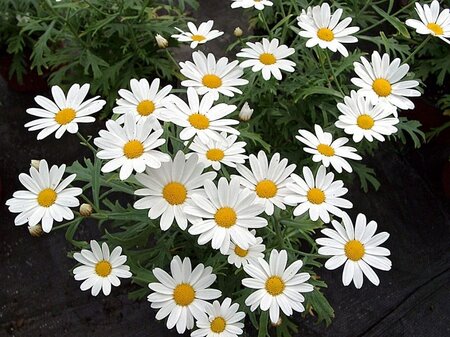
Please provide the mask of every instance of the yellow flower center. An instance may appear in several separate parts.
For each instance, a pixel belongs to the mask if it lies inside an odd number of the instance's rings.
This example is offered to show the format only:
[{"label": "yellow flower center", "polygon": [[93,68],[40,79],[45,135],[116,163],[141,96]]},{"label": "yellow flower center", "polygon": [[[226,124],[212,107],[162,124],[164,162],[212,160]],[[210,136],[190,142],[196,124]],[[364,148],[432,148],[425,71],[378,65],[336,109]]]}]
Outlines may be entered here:
[{"label": "yellow flower center", "polygon": [[221,333],[225,330],[226,324],[226,322],[224,318],[220,317],[216,317],[211,323],[210,325],[211,331],[213,331],[215,333]]},{"label": "yellow flower center", "polygon": [[125,156],[129,159],[132,159],[140,157],[143,153],[144,151],[144,147],[142,143],[140,141],[136,140],[132,140],[128,142],[123,146],[123,152]]},{"label": "yellow flower center", "polygon": [[183,306],[187,306],[191,304],[194,301],[195,297],[195,290],[190,284],[182,283],[178,285],[177,285],[173,293],[173,298],[177,305]]},{"label": "yellow flower center", "polygon": [[325,200],[326,199],[325,194],[321,189],[317,188],[311,188],[307,193],[307,198],[310,203],[315,204],[322,204]]},{"label": "yellow flower center", "polygon": [[348,242],[347,242],[344,248],[345,254],[347,258],[353,261],[357,261],[361,259],[364,255],[365,254],[365,250],[364,246],[360,241],[356,240],[352,240]]},{"label": "yellow flower center", "polygon": [[226,228],[230,228],[231,226],[235,225],[237,218],[236,212],[235,212],[233,208],[227,207],[222,207],[217,210],[214,216],[214,218],[218,226]]},{"label": "yellow flower center", "polygon": [[271,65],[275,63],[276,63],[276,57],[271,53],[264,53],[259,56],[259,61],[265,65]]},{"label": "yellow flower center", "polygon": [[374,125],[374,121],[372,117],[366,114],[361,114],[363,115],[358,116],[357,121],[357,125],[362,129],[368,130],[372,128]]},{"label": "yellow flower center", "polygon": [[191,114],[188,119],[189,123],[195,128],[201,130],[207,129],[209,126],[209,122],[210,124],[208,117],[199,113],[194,113],[196,114]]},{"label": "yellow flower center", "polygon": [[111,274],[112,267],[109,261],[103,260],[102,260],[98,262],[97,263],[95,267],[95,271],[97,275],[102,277],[106,277]]},{"label": "yellow flower center", "polygon": [[428,29],[432,31],[435,35],[443,35],[444,33],[444,32],[443,28],[439,25],[435,23],[428,23],[427,26]]},{"label": "yellow flower center", "polygon": [[203,76],[202,81],[203,85],[209,88],[213,89],[218,88],[222,85],[222,81],[221,78],[216,75],[212,74],[207,74]]},{"label": "yellow flower center", "polygon": [[164,186],[162,194],[163,194],[163,198],[171,205],[176,205],[183,204],[187,197],[187,191],[186,187],[182,184],[177,182],[171,182]]},{"label": "yellow flower center", "polygon": [[37,200],[38,204],[43,207],[48,207],[52,206],[55,202],[57,198],[57,194],[53,189],[49,188],[42,190],[38,195]]},{"label": "yellow flower center", "polygon": [[219,161],[223,159],[224,157],[224,152],[223,150],[216,148],[212,148],[214,149],[209,149],[206,153],[207,160],[208,159],[212,161]]},{"label": "yellow flower center", "polygon": [[192,35],[191,39],[193,40],[191,41],[195,41],[200,42],[206,39],[206,37],[202,35]]},{"label": "yellow flower center", "polygon": [[331,146],[324,144],[319,144],[317,147],[317,149],[319,152],[321,154],[329,157],[334,156],[335,152],[333,148]]},{"label": "yellow flower center", "polygon": [[372,87],[376,94],[381,97],[386,97],[390,95],[392,91],[392,88],[390,83],[388,80],[381,78],[377,78],[379,79],[375,79],[372,85]]},{"label": "yellow flower center", "polygon": [[266,179],[261,181],[256,185],[255,190],[257,194],[260,198],[270,198],[274,197],[277,193],[278,188],[274,182]]},{"label": "yellow flower center", "polygon": [[334,35],[333,31],[327,28],[320,28],[317,32],[317,37],[322,40],[324,41],[328,41],[329,42],[333,40],[334,39]]},{"label": "yellow flower center", "polygon": [[56,114],[54,118],[57,123],[61,125],[65,125],[71,122],[76,117],[76,113],[74,109],[70,108],[66,108],[61,110],[57,113]]},{"label": "yellow flower center", "polygon": [[146,100],[142,100],[137,106],[137,112],[142,116],[147,116],[153,113],[155,109],[155,104],[152,102],[154,101]]},{"label": "yellow flower center", "polygon": [[270,295],[275,296],[279,295],[283,292],[285,288],[285,284],[283,280],[278,276],[272,276],[267,279],[267,280],[265,284],[265,288],[266,290]]},{"label": "yellow flower center", "polygon": [[248,254],[248,250],[245,250],[240,247],[236,245],[234,249],[235,254],[239,256],[240,257],[246,257]]}]

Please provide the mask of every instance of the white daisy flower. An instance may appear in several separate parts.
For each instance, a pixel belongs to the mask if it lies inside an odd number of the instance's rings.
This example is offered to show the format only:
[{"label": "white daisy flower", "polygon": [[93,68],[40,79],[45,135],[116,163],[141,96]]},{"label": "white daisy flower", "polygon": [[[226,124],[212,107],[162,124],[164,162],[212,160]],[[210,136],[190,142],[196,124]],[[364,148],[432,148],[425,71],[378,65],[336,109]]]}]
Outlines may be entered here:
[{"label": "white daisy flower", "polygon": [[273,6],[273,2],[268,0],[233,0],[232,5],[231,3],[231,8],[249,8],[253,7],[258,10],[263,10],[265,6]]},{"label": "white daisy flower", "polygon": [[30,175],[23,173],[19,175],[19,179],[22,184],[27,190],[16,191],[11,199],[7,200],[6,205],[9,206],[9,211],[13,213],[20,213],[15,219],[15,225],[18,226],[27,223],[31,227],[41,223],[43,230],[47,233],[51,231],[54,221],[59,222],[74,219],[74,215],[70,208],[79,206],[79,200],[75,197],[82,193],[82,189],[77,187],[66,188],[75,178],[77,174],[72,174],[61,181],[66,167],[64,164],[59,167],[54,165],[49,169],[47,161],[43,159],[39,164],[39,170],[34,167],[30,167]]},{"label": "white daisy flower", "polygon": [[333,270],[345,264],[342,277],[342,281],[345,286],[349,285],[352,280],[356,288],[361,288],[363,284],[363,273],[374,285],[378,286],[380,282],[378,277],[372,268],[388,271],[391,269],[392,263],[386,256],[391,255],[388,249],[378,246],[387,240],[389,236],[388,232],[384,232],[374,235],[378,224],[374,221],[367,222],[365,214],[358,214],[355,227],[349,217],[343,217],[343,225],[337,221],[333,220],[332,225],[335,229],[323,229],[321,232],[328,237],[316,239],[317,244],[323,246],[318,249],[319,254],[333,256],[325,262],[325,267],[329,270]]},{"label": "white daisy flower", "polygon": [[188,230],[191,235],[199,235],[198,242],[202,246],[210,241],[213,249],[220,249],[221,254],[225,254],[229,251],[231,240],[243,249],[248,249],[250,245],[256,244],[256,239],[249,230],[251,228],[261,228],[267,226],[267,220],[257,216],[264,211],[264,205],[259,203],[255,203],[255,196],[247,190],[241,190],[238,179],[233,179],[229,182],[223,177],[219,180],[217,188],[212,181],[205,181],[204,188],[206,193],[206,197],[199,194],[192,196],[193,206],[185,206],[185,212],[193,216],[201,218],[202,220],[194,223]]},{"label": "white daisy flower", "polygon": [[133,114],[138,120],[143,119],[150,119],[152,123],[152,127],[156,129],[161,129],[160,121],[165,111],[165,104],[170,100],[168,95],[172,89],[172,85],[166,85],[160,89],[160,78],[155,78],[150,85],[147,79],[131,79],[130,82],[131,91],[124,89],[120,89],[118,93],[122,97],[116,100],[117,106],[113,108],[113,112],[121,116],[116,120],[120,123],[124,123],[124,114]]},{"label": "white daisy flower", "polygon": [[192,156],[186,160],[184,153],[179,151],[173,160],[162,164],[159,169],[147,168],[146,172],[141,174],[137,174],[136,179],[145,187],[135,191],[135,195],[145,196],[134,203],[134,208],[139,209],[149,209],[148,215],[150,219],[155,219],[161,216],[160,223],[161,230],[165,230],[169,229],[175,219],[179,227],[184,230],[187,226],[187,220],[194,222],[197,218],[185,213],[185,207],[191,203],[192,196],[198,193],[202,193],[202,188],[205,182],[211,181],[218,175],[214,172],[202,173],[204,168],[203,164],[198,162],[197,156]]},{"label": "white daisy flower", "polygon": [[288,159],[280,159],[280,153],[274,153],[269,163],[267,157],[264,151],[260,151],[257,158],[254,154],[249,155],[250,170],[245,166],[240,164],[235,167],[241,176],[232,176],[239,178],[241,185],[250,190],[257,200],[261,202],[265,205],[265,213],[271,216],[274,212],[274,205],[282,210],[286,209],[284,199],[288,191],[286,187],[291,180],[289,177],[296,168],[295,164],[288,165]]},{"label": "white daisy flower", "polygon": [[315,129],[315,134],[312,133],[306,130],[298,130],[300,135],[295,137],[307,146],[302,149],[308,153],[313,154],[312,160],[315,162],[321,162],[325,167],[329,167],[330,164],[338,173],[341,173],[343,169],[348,172],[352,172],[352,167],[345,158],[356,160],[360,160],[363,158],[354,152],[358,151],[354,148],[349,146],[344,146],[349,140],[344,137],[338,138],[333,141],[332,133],[324,132],[320,126],[316,124],[314,127]]},{"label": "white daisy flower", "polygon": [[322,164],[319,168],[315,179],[311,170],[307,167],[303,167],[304,180],[296,174],[290,175],[294,182],[287,185],[288,193],[284,201],[298,205],[293,212],[294,216],[298,216],[303,214],[308,210],[311,220],[315,221],[319,218],[326,223],[330,222],[330,213],[340,217],[347,214],[339,208],[352,208],[353,204],[349,201],[340,197],[347,193],[348,189],[343,187],[344,185],[341,180],[334,181],[334,174],[331,172],[327,173],[325,168]]},{"label": "white daisy flower", "polygon": [[409,71],[409,64],[400,65],[401,61],[398,57],[390,63],[390,56],[386,53],[381,57],[377,51],[372,52],[371,64],[365,57],[361,57],[361,63],[354,62],[354,67],[355,73],[360,77],[351,79],[352,83],[361,88],[357,92],[368,98],[373,105],[383,102],[387,102],[401,109],[414,109],[414,103],[406,97],[417,97],[421,95],[418,90],[412,89],[419,85],[419,81],[411,80],[401,81]]},{"label": "white daisy flower", "polygon": [[228,135],[224,132],[215,136],[216,139],[209,139],[204,143],[199,137],[195,137],[194,141],[189,145],[189,149],[196,153],[187,153],[187,158],[194,154],[198,154],[199,161],[204,163],[206,168],[212,166],[214,170],[220,170],[222,164],[231,167],[236,167],[236,164],[243,164],[248,157],[245,153],[245,149],[246,143],[242,141],[236,142],[238,136],[234,135]]},{"label": "white daisy flower", "polygon": [[172,35],[172,38],[176,39],[180,42],[191,42],[190,47],[194,50],[199,44],[203,44],[224,34],[224,33],[218,30],[212,30],[214,22],[213,20],[209,20],[209,21],[201,23],[198,28],[192,22],[188,22],[187,25],[190,31],[191,32],[185,32],[181,29],[174,27],[181,33]]},{"label": "white daisy flower", "polygon": [[246,43],[249,48],[244,48],[235,56],[246,58],[248,59],[240,63],[240,67],[244,68],[251,67],[253,72],[257,72],[261,71],[264,79],[269,80],[272,74],[278,81],[282,79],[281,69],[288,72],[294,72],[295,62],[289,60],[285,60],[285,58],[295,53],[295,48],[289,48],[285,45],[279,45],[279,40],[275,38],[270,41],[264,37],[262,42],[254,42],[256,43],[248,42]]},{"label": "white daisy flower", "polygon": [[339,120],[335,122],[336,127],[343,129],[346,134],[353,135],[353,142],[359,142],[364,138],[371,142],[374,138],[380,141],[384,141],[386,137],[398,131],[395,125],[399,123],[397,116],[397,109],[393,106],[389,104],[380,104],[374,105],[362,95],[352,91],[350,96],[344,97],[344,103],[338,103],[337,106],[341,113]]},{"label": "white daisy flower", "polygon": [[305,309],[302,303],[305,299],[301,293],[309,292],[313,291],[313,285],[304,282],[310,279],[309,273],[298,273],[303,264],[300,260],[296,261],[287,267],[287,253],[284,249],[279,252],[276,249],[271,251],[269,263],[261,258],[244,266],[244,271],[252,278],[246,278],[242,280],[242,284],[249,288],[258,289],[245,300],[245,304],[254,312],[258,306],[263,311],[269,310],[270,319],[272,323],[277,323],[280,315],[280,307],[285,316],[291,316],[294,311],[302,313]]},{"label": "white daisy flower", "polygon": [[209,92],[213,94],[214,100],[218,99],[220,94],[230,97],[234,96],[234,93],[242,94],[242,91],[235,87],[248,84],[248,80],[240,78],[243,74],[243,69],[238,66],[238,61],[236,60],[229,63],[227,57],[222,57],[217,62],[214,55],[210,53],[206,56],[203,52],[197,51],[192,54],[193,61],[180,62],[181,73],[189,79],[181,82],[181,85],[188,87],[194,87],[201,96]]},{"label": "white daisy flower", "polygon": [[198,319],[196,323],[198,329],[191,333],[191,337],[236,337],[239,335],[243,334],[244,325],[241,321],[245,318],[245,312],[238,312],[240,306],[236,303],[232,304],[231,298],[225,298],[221,305],[219,301],[214,301],[212,305],[205,308],[205,315]]},{"label": "white daisy flower", "polygon": [[437,37],[446,42],[450,44],[450,40],[447,38],[450,38],[450,11],[448,8],[444,9],[440,13],[440,6],[438,0],[431,1],[431,5],[424,4],[423,6],[417,2],[415,3],[416,11],[419,16],[420,20],[412,19],[408,19],[405,23],[409,26],[415,29],[417,33],[422,34],[430,34]]},{"label": "white daisy flower", "polygon": [[69,90],[67,97],[59,86],[53,86],[51,90],[54,102],[45,97],[39,95],[35,97],[35,102],[43,108],[31,108],[27,109],[27,113],[41,118],[26,123],[25,126],[30,131],[41,130],[37,136],[37,140],[42,140],[55,131],[55,138],[59,139],[67,131],[73,134],[78,133],[78,123],[90,123],[95,121],[95,117],[89,116],[101,110],[106,103],[106,101],[98,99],[99,95],[83,102],[89,91],[90,85],[86,84],[83,85],[73,84]]},{"label": "white daisy flower", "polygon": [[303,30],[299,32],[299,35],[308,39],[305,46],[311,48],[317,45],[323,49],[327,48],[334,52],[338,51],[347,58],[348,52],[343,43],[354,43],[358,41],[358,39],[351,35],[359,31],[360,27],[348,27],[352,20],[352,18],[348,17],[339,22],[343,12],[343,10],[339,8],[332,14],[328,3],[324,3],[320,6],[314,6],[312,9],[308,8],[307,13],[303,11],[301,15],[297,18],[298,24]]},{"label": "white daisy flower", "polygon": [[159,268],[153,269],[153,274],[159,282],[150,283],[149,288],[155,292],[147,296],[152,308],[159,309],[156,315],[156,320],[161,320],[168,316],[167,324],[167,328],[171,329],[176,325],[177,332],[181,334],[194,327],[194,319],[201,319],[205,314],[205,312],[210,305],[207,301],[215,299],[221,296],[221,291],[209,288],[216,279],[216,275],[212,273],[212,267],[206,267],[202,264],[197,265],[192,271],[191,260],[186,257],[182,262],[179,256],[175,256],[170,263],[171,275]]},{"label": "white daisy flower", "polygon": [[162,129],[153,131],[152,126],[152,121],[149,119],[140,119],[139,122],[133,114],[126,114],[123,127],[117,121],[109,120],[106,123],[107,130],[99,130],[100,137],[94,138],[94,144],[102,150],[97,152],[97,157],[104,160],[109,160],[102,168],[102,172],[111,172],[120,168],[120,172],[119,176],[121,180],[125,180],[132,174],[133,170],[139,173],[144,172],[147,167],[156,169],[160,167],[162,163],[170,161],[170,156],[155,149],[165,143],[165,139],[160,138],[163,133]]},{"label": "white daisy flower", "polygon": [[91,250],[83,249],[80,253],[76,252],[73,256],[75,260],[84,265],[76,267],[73,271],[75,280],[84,281],[79,287],[83,291],[90,289],[93,296],[97,296],[101,289],[106,297],[111,293],[111,285],[116,287],[120,285],[120,278],[129,278],[133,276],[130,271],[130,267],[124,264],[128,258],[124,255],[121,255],[122,249],[119,245],[110,253],[108,245],[104,242],[101,247],[97,241],[91,239],[90,244]]},{"label": "white daisy flower", "polygon": [[[228,264],[234,264],[238,268],[249,263],[251,261],[257,260],[259,258],[264,258],[265,245],[263,243],[263,239],[260,237],[256,237],[256,244],[249,245],[248,249],[243,249],[237,245],[231,242],[229,252],[225,255],[228,255]],[[251,229],[250,233],[254,236],[256,236],[256,231]]]},{"label": "white daisy flower", "polygon": [[214,94],[206,94],[201,99],[195,89],[189,87],[187,91],[188,105],[183,100],[176,96],[172,97],[171,103],[167,105],[171,115],[167,120],[184,128],[180,133],[181,140],[187,140],[192,138],[196,135],[204,142],[208,142],[209,139],[221,140],[217,135],[218,133],[224,131],[228,133],[239,135],[239,131],[230,126],[240,124],[237,120],[222,118],[227,116],[236,110],[236,106],[223,103],[214,105]]}]

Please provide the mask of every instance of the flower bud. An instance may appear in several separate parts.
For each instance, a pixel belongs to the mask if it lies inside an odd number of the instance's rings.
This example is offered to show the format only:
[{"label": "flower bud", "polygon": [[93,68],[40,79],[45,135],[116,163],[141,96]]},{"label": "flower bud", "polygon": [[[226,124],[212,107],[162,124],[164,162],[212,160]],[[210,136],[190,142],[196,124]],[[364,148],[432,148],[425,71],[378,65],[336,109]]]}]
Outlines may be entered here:
[{"label": "flower bud", "polygon": [[245,102],[241,109],[241,110],[239,113],[239,117],[241,121],[249,121],[253,113],[254,109],[251,109],[248,103],[249,102]]},{"label": "flower bud", "polygon": [[79,210],[81,216],[86,217],[90,216],[93,212],[93,209],[91,205],[87,203],[82,203]]},{"label": "flower bud", "polygon": [[38,170],[39,170],[40,160],[32,159],[30,163],[30,167],[31,166],[37,169]]},{"label": "flower bud", "polygon": [[241,28],[240,27],[236,27],[234,30],[234,36],[239,37],[241,37],[243,34],[243,32]]},{"label": "flower bud", "polygon": [[156,34],[155,39],[159,48],[163,49],[167,48],[169,44],[167,39],[166,39],[162,36],[160,34]]},{"label": "flower bud", "polygon": [[43,230],[41,224],[38,224],[34,226],[29,226],[28,229],[31,236],[35,237],[39,237],[43,234]]}]

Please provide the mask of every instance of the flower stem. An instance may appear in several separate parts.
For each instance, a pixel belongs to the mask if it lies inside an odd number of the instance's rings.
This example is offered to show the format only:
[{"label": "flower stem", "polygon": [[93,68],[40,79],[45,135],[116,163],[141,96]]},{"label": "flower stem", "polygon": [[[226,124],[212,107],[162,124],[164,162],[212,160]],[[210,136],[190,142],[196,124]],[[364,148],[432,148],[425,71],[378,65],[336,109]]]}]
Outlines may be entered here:
[{"label": "flower stem", "polygon": [[83,144],[89,148],[94,154],[95,155],[97,151],[96,150],[83,135],[82,136],[80,132],[78,132],[76,133],[79,138]]},{"label": "flower stem", "polygon": [[328,52],[326,50],[325,55],[326,53],[326,58],[330,68],[333,78],[334,82],[335,82],[338,89],[341,93],[343,95],[345,95],[340,84],[338,80],[332,64],[330,57]]},{"label": "flower stem", "polygon": [[411,60],[413,56],[417,54],[426,44],[430,39],[431,39],[432,35],[428,35],[426,39],[416,48],[414,50],[404,61],[403,63],[405,64],[406,63],[410,60]]}]

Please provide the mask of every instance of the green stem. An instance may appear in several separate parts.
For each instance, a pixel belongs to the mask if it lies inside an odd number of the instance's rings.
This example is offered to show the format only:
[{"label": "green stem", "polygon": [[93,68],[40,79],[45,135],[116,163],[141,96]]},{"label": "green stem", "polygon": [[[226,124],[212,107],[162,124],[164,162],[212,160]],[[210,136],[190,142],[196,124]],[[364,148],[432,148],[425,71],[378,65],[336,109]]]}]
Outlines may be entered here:
[{"label": "green stem", "polygon": [[76,219],[70,221],[66,223],[65,223],[55,226],[52,227],[52,231],[53,231],[67,227],[71,225],[71,224],[76,222],[80,220],[78,218],[74,218]]},{"label": "green stem", "polygon": [[180,68],[180,66],[169,51],[170,50],[165,49],[165,51],[168,57],[174,64],[179,70]]},{"label": "green stem", "polygon": [[410,60],[411,60],[413,56],[417,54],[426,44],[430,39],[431,39],[432,35],[428,35],[426,39],[424,39],[422,43],[416,48],[414,50],[404,61],[403,64],[405,64]]},{"label": "green stem", "polygon": [[91,150],[94,154],[94,157],[97,151],[96,150],[83,135],[82,136],[80,132],[78,132],[76,133],[79,138],[80,138],[81,142]]},{"label": "green stem", "polygon": [[326,58],[330,68],[333,78],[334,82],[335,82],[338,89],[341,93],[341,94],[345,96],[344,92],[343,91],[335,73],[334,68],[333,66],[328,52],[326,50],[325,55],[326,53]]},{"label": "green stem", "polygon": [[271,29],[270,29],[265,17],[263,13],[259,13],[259,16],[265,27],[266,28],[270,38],[272,38],[272,33]]},{"label": "green stem", "polygon": [[189,152],[189,147],[192,143],[195,137],[192,137],[186,144],[184,148],[183,147],[183,151],[185,154],[188,150]]}]

